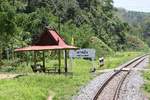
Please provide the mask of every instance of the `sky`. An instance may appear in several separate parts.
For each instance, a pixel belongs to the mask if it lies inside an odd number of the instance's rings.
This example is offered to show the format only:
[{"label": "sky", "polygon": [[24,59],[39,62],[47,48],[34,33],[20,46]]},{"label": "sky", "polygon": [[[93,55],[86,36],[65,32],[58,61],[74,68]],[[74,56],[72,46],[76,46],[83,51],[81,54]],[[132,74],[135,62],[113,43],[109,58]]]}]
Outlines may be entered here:
[{"label": "sky", "polygon": [[125,8],[125,9],[133,11],[149,12],[150,12],[150,0],[113,0],[114,2],[114,6],[117,7]]}]

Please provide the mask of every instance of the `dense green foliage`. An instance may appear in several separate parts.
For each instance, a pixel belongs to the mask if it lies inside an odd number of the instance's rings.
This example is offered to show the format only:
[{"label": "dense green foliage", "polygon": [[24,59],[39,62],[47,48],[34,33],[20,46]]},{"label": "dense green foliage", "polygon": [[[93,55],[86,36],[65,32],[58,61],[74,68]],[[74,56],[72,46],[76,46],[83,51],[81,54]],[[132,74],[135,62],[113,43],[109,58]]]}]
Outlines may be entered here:
[{"label": "dense green foliage", "polygon": [[131,11],[126,11],[125,9],[119,8],[117,12],[117,14],[122,21],[127,22],[128,22],[131,28],[130,33],[135,36],[141,39],[142,40],[144,40],[150,47],[150,13],[139,12]]},{"label": "dense green foliage", "polygon": [[106,56],[106,55],[114,53],[114,52],[111,48],[98,38],[96,37],[93,37],[89,38],[90,39],[86,41],[89,41],[84,43],[87,45],[85,47],[95,48],[97,50],[96,53],[97,57],[99,57]]},{"label": "dense green foliage", "polygon": [[75,45],[79,47],[87,47],[89,46],[84,44],[87,43],[91,36],[94,36],[104,43],[110,48],[114,51],[127,49],[127,34],[129,33],[129,29],[132,28],[126,23],[121,21],[115,14],[115,10],[116,10],[113,6],[113,1],[111,0],[56,0],[1,0],[0,5],[0,24],[1,28],[0,33],[1,34],[0,41],[0,55],[5,52],[8,47],[11,52],[14,48],[26,46],[28,44],[32,44],[33,37],[34,37],[41,33],[45,27],[45,26],[49,26],[54,28],[62,34],[65,39],[67,43],[71,43],[72,36],[75,40]]}]

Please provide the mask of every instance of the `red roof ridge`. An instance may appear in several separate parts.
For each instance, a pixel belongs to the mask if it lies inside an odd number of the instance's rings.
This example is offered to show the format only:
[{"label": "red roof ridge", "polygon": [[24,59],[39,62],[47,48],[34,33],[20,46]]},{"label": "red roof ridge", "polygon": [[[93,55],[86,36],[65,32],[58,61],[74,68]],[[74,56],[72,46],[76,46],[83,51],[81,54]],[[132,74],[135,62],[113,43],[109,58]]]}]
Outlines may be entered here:
[{"label": "red roof ridge", "polygon": [[[35,45],[22,48],[19,48],[14,51],[34,51],[38,50],[37,51],[43,50],[47,50],[62,49],[76,49],[78,48],[70,45],[67,45],[62,37],[55,29],[49,28],[46,27],[46,30],[41,34],[39,39],[39,43],[38,43]],[[48,35],[45,35],[46,34]]]},{"label": "red roof ridge", "polygon": [[52,31],[56,32],[59,37],[64,41],[64,38],[55,30],[57,29],[46,27],[46,29]]}]

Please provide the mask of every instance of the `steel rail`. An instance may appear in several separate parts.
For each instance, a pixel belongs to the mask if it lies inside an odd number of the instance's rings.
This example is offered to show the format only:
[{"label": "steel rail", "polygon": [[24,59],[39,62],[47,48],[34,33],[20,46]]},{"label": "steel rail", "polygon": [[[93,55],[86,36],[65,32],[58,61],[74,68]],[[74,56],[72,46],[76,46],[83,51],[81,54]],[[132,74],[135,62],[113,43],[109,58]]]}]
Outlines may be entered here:
[{"label": "steel rail", "polygon": [[[125,80],[129,74],[130,74],[131,70],[128,70],[128,71],[119,83],[115,92],[115,94],[113,98],[113,100],[117,100],[119,96],[121,88],[122,85]],[[143,61],[145,60],[145,58],[141,60],[134,66],[132,67],[134,68],[138,65]]]},{"label": "steel rail", "polygon": [[[140,64],[145,58],[143,59],[141,58],[145,57],[147,55],[143,55],[143,56],[137,58],[129,63],[125,65],[121,68],[119,68],[121,69],[117,71],[112,75],[104,82],[102,86],[98,91],[94,97],[93,100],[97,100],[99,96],[102,92],[103,90],[112,79],[121,72],[122,72],[122,69],[127,67],[135,62],[139,60],[141,61],[139,61],[136,65],[135,65],[131,68],[133,68]],[[122,82],[119,83],[120,85],[119,87],[118,85],[118,89],[121,88],[121,84],[122,84],[125,79],[127,76],[126,74],[126,77],[125,76],[123,80],[122,78]],[[117,93],[116,92],[114,98],[118,97],[117,96]],[[130,73],[130,70],[127,72]],[[115,99],[114,99],[112,100],[117,100]],[[139,59],[142,59],[142,60],[141,60]],[[118,92],[119,92],[119,91],[118,90]]]}]

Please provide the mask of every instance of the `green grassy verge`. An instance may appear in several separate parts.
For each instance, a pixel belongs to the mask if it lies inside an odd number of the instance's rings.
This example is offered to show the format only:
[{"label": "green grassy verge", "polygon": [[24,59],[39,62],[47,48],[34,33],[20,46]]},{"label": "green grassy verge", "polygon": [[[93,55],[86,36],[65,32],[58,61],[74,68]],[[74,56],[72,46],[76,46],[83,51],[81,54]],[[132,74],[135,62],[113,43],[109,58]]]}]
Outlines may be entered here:
[{"label": "green grassy verge", "polygon": [[136,57],[137,56],[141,55],[143,53],[139,52],[117,52],[116,54],[109,56],[108,55],[105,59],[105,65],[104,66],[99,68],[99,69],[103,69],[114,68],[121,64],[122,64]]},{"label": "green grassy verge", "polygon": [[[71,95],[75,94],[77,90],[78,88],[79,90],[79,86],[84,85],[87,81],[91,79],[91,74],[90,76],[89,70],[91,66],[90,62],[85,60],[74,60],[74,65],[73,69],[72,69],[74,73],[72,77],[71,76],[67,77],[63,75],[52,75],[38,74],[27,76],[22,77],[11,80],[1,80],[0,83],[0,100],[11,100],[9,99],[16,100],[44,100],[50,95],[54,95],[55,94],[54,100],[70,100]],[[50,94],[49,93],[50,90]],[[54,92],[51,92],[52,91]]]},{"label": "green grassy verge", "polygon": [[146,83],[144,85],[144,90],[147,90],[145,91],[150,93],[150,72],[145,72],[144,74],[144,78],[146,81]]},{"label": "green grassy verge", "polygon": [[[50,94],[50,96],[54,96],[53,100],[70,100],[72,95],[73,95],[79,90],[81,86],[86,84],[87,82],[93,78],[92,74],[90,73],[89,72],[91,68],[92,65],[90,61],[87,60],[75,59],[73,65],[72,69],[73,73],[73,76],[55,75],[49,74],[34,74],[17,78],[13,79],[10,79],[0,80],[0,100],[45,100]],[[105,59],[106,65],[101,69],[108,68],[113,68],[130,59],[142,53],[132,52],[126,52],[124,53],[117,53],[111,57],[106,57]],[[18,67],[8,72],[20,72],[20,71],[24,73],[26,72],[30,72],[32,70],[31,69],[22,65],[22,67]],[[5,67],[5,71],[2,67],[0,70],[1,71],[2,69],[4,73],[5,72],[7,71]],[[98,64],[98,60],[96,63]],[[49,65],[49,63],[46,64]],[[27,71],[22,71],[25,70]]]},{"label": "green grassy verge", "polygon": [[144,90],[144,94],[147,98],[148,97],[149,100],[150,100],[150,72],[144,72],[144,76],[145,82],[142,88],[143,92]]},{"label": "green grassy verge", "polygon": [[[149,98],[149,100],[150,100],[150,72],[143,72],[144,80],[145,82],[143,86],[143,90],[144,90],[145,95]],[[150,66],[150,62],[149,62],[149,66]],[[149,68],[150,68],[150,67]]]}]

